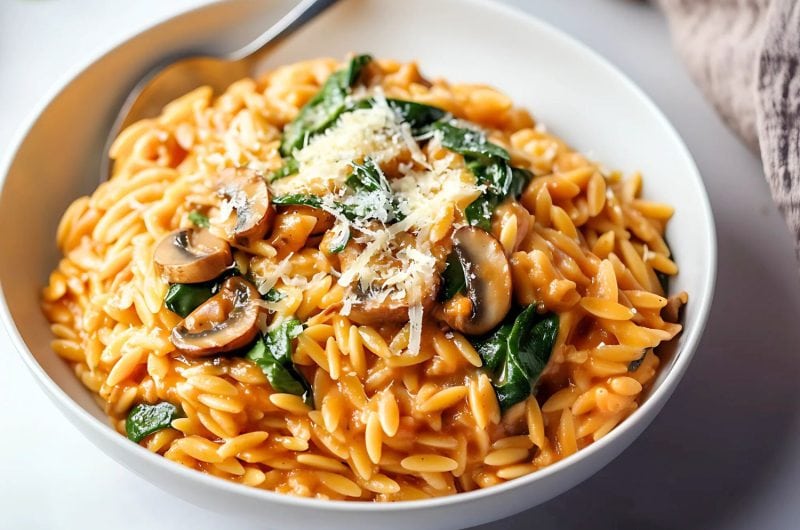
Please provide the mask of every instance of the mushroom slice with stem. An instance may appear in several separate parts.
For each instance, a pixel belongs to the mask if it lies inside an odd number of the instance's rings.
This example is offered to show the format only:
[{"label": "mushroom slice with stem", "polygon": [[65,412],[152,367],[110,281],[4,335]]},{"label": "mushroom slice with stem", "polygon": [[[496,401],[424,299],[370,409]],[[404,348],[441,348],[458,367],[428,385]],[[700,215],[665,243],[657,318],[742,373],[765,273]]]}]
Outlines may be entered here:
[{"label": "mushroom slice with stem", "polygon": [[256,288],[248,281],[238,276],[229,278],[223,283],[220,292],[199,306],[172,330],[170,340],[184,355],[194,357],[206,356],[238,349],[247,346],[257,337],[259,330],[259,318],[263,310],[259,301],[260,297]]},{"label": "mushroom slice with stem", "polygon": [[220,181],[216,191],[224,200],[220,209],[219,220],[215,224],[223,229],[228,239],[238,244],[245,246],[254,241],[262,239],[270,228],[274,215],[274,207],[271,206],[269,192],[265,180],[254,171],[242,168],[227,168],[220,173]]},{"label": "mushroom slice with stem", "polygon": [[217,277],[232,264],[233,260],[229,244],[225,241],[215,236],[205,229],[186,228],[172,232],[163,238],[156,247],[154,253],[154,260],[158,271],[169,283],[199,283],[211,280]]},{"label": "mushroom slice with stem", "polygon": [[444,320],[450,327],[469,335],[480,335],[488,332],[496,326],[504,319],[511,307],[512,283],[509,264],[502,246],[491,234],[480,228],[471,226],[459,228],[452,236],[453,249],[464,271],[465,278],[466,296],[459,293],[445,303],[443,309]]}]

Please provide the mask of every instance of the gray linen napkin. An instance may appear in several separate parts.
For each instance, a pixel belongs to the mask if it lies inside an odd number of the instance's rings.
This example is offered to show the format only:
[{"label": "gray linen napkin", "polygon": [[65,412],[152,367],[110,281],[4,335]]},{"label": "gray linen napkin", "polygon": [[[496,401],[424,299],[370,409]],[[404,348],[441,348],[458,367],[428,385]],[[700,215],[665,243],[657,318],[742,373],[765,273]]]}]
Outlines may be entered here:
[{"label": "gray linen napkin", "polygon": [[800,259],[800,0],[658,0],[668,18],[674,42],[696,82],[712,102],[725,121],[753,150],[760,150],[765,174],[773,196],[795,236],[795,249]]}]

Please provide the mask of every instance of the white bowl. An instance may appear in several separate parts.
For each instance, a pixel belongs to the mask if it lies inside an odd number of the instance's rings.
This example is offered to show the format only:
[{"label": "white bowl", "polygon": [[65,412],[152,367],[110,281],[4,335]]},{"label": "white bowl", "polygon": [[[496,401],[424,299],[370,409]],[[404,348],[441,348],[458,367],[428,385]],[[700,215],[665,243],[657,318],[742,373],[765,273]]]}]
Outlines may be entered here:
[{"label": "white bowl", "polygon": [[404,1],[352,0],[339,4],[279,47],[267,62],[270,66],[323,55],[340,57],[352,50],[405,60],[418,59],[426,75],[498,86],[569,143],[612,168],[644,171],[645,196],[677,206],[667,234],[681,271],[672,288],[691,293],[685,313],[685,331],[678,337],[643,405],[604,439],[543,470],[495,487],[439,499],[390,504],[352,503],[299,499],[238,485],[181,467],[126,440],[109,427],[101,410],[65,364],[51,351],[49,327],[39,309],[39,290],[59,258],[53,241],[58,218],[72,199],[95,188],[100,151],[111,119],[131,83],[151,64],[164,56],[208,42],[227,45],[247,39],[288,5],[265,1],[228,2],[204,7],[159,24],[102,55],[62,83],[21,132],[4,166],[6,177],[0,200],[0,284],[3,292],[2,319],[27,366],[64,415],[96,445],[126,467],[160,487],[199,506],[279,528],[463,528],[504,517],[550,499],[581,482],[611,461],[645,429],[668,399],[687,368],[702,333],[712,298],[716,269],[716,245],[713,217],[701,179],[683,142],[652,102],[629,80],[586,47],[537,20],[514,10],[480,0]]}]

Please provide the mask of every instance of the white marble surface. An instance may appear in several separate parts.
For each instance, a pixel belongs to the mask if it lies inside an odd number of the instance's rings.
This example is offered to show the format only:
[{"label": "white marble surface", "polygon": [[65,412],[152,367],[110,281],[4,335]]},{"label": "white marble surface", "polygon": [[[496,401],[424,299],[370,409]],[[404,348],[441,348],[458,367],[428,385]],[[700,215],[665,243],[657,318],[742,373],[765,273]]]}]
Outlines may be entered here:
[{"label": "white marble surface", "polygon": [[[790,236],[770,200],[758,161],[723,125],[687,77],[671,48],[664,22],[652,7],[628,0],[508,0],[584,41],[616,64],[646,91],[671,119],[695,156],[710,194],[718,226],[720,263],[717,293],[707,333],[685,379],[657,420],[627,452],[590,480],[551,502],[485,528],[643,528],[784,529],[800,527],[800,384],[800,325],[800,291]],[[173,498],[130,473],[99,452],[60,416],[28,374],[4,334],[0,331],[0,433],[0,529],[191,528],[198,530],[245,526]],[[0,5],[0,152],[49,88],[76,65],[156,21],[207,0],[112,2],[101,0],[1,0]]]}]

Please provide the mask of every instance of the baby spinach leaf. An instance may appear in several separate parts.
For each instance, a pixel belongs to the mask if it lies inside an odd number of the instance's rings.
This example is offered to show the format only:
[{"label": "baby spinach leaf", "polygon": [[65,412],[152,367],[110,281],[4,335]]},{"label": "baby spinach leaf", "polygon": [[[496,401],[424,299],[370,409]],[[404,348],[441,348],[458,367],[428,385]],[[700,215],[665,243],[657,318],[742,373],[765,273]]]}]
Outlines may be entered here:
[{"label": "baby spinach leaf", "polygon": [[270,182],[284,178],[293,174],[297,173],[299,169],[299,163],[294,157],[290,157],[286,158],[283,166],[269,175],[268,179]]},{"label": "baby spinach leaf", "polygon": [[[302,376],[291,366],[284,366],[268,356],[266,356],[257,363],[275,391],[283,393],[287,393],[295,395],[304,396],[309,390],[308,384]],[[258,347],[264,343],[258,342],[254,348]]]},{"label": "baby spinach leaf", "polygon": [[356,192],[351,196],[346,198],[341,207],[344,214],[351,220],[355,220],[344,211],[349,210],[354,218],[363,220],[378,219],[385,223],[389,223],[401,220],[405,217],[385,175],[370,157],[366,157],[362,163],[352,162],[353,172],[346,180],[346,185]]},{"label": "baby spinach leaf", "polygon": [[442,288],[440,292],[440,301],[447,301],[460,292],[463,292],[466,286],[465,274],[462,265],[455,252],[451,252],[447,258],[445,268],[442,273]]},{"label": "baby spinach leaf", "polygon": [[492,374],[501,373],[503,369],[503,365],[508,357],[508,338],[511,332],[513,326],[513,322],[507,322],[502,324],[494,331],[485,337],[476,341],[474,345],[481,358],[482,358],[484,367]]},{"label": "baby spinach leaf", "polygon": [[509,338],[514,326],[512,322],[507,322],[500,326],[497,330],[484,340],[477,343],[476,348],[482,359],[485,366],[492,376],[492,382],[501,410],[505,410],[514,404],[527,398],[531,391],[531,384],[527,375],[515,356],[511,352]]},{"label": "baby spinach leaf", "polygon": [[483,160],[478,159],[476,160],[469,160],[467,166],[475,176],[478,183],[486,186],[489,193],[503,197],[508,194],[513,178],[513,173],[509,165],[504,160],[491,160],[487,162]]},{"label": "baby spinach leaf", "polygon": [[483,158],[497,158],[508,161],[510,157],[509,153],[503,148],[487,140],[486,135],[482,131],[458,126],[444,121],[440,121],[433,124],[433,130],[440,133],[442,145],[448,149],[468,157]]},{"label": "baby spinach leaf", "polygon": [[531,382],[523,368],[517,363],[518,359],[512,356],[508,356],[506,363],[504,363],[502,372],[498,376],[493,384],[500,408],[503,412],[515,404],[525,400],[532,392]]},{"label": "baby spinach leaf", "polygon": [[285,157],[290,156],[294,150],[302,147],[307,138],[323,131],[331,125],[346,108],[346,99],[351,87],[358,79],[363,69],[372,59],[370,55],[360,55],[353,58],[345,68],[331,74],[317,94],[303,106],[296,118],[284,128],[283,137],[280,149],[281,154]]},{"label": "baby spinach leaf", "polygon": [[129,411],[125,424],[127,437],[131,440],[137,443],[147,436],[170,426],[172,421],[181,416],[180,410],[174,405],[168,402],[160,402],[153,405],[143,403],[135,406]]},{"label": "baby spinach leaf", "polygon": [[559,320],[558,315],[554,313],[539,315],[536,311],[536,306],[532,304],[519,313],[513,320],[509,318],[494,331],[474,344],[483,361],[485,368],[490,372],[501,409],[505,410],[528,397],[535,387],[537,381],[549,360],[558,334]]},{"label": "baby spinach leaf", "polygon": [[188,218],[190,222],[197,226],[201,228],[208,228],[210,225],[209,218],[205,215],[200,212],[195,210],[189,213]]},{"label": "baby spinach leaf", "polygon": [[357,191],[383,191],[387,193],[391,193],[391,188],[385,176],[375,164],[373,160],[367,157],[362,164],[352,162],[353,172],[348,177],[345,182],[347,186]]},{"label": "baby spinach leaf", "polygon": [[[399,118],[401,122],[407,123],[410,127],[413,135],[420,135],[430,130],[431,125],[447,116],[447,112],[440,108],[421,103],[400,99],[386,98],[386,102]],[[364,98],[349,104],[345,111],[346,112],[362,109],[372,108],[375,104],[375,98]]]},{"label": "baby spinach leaf", "polygon": [[307,403],[313,406],[311,387],[302,375],[296,369],[292,363],[292,340],[298,336],[303,330],[302,324],[297,319],[291,319],[284,322],[257,340],[245,356],[259,366],[275,391],[303,396]]},{"label": "baby spinach leaf", "polygon": [[[276,205],[302,205],[318,209],[322,209],[322,197],[310,194],[287,194],[278,196],[272,197],[272,203]],[[355,208],[351,205],[336,201],[332,201],[326,205],[327,208],[335,211],[351,221],[355,220],[359,217]]]},{"label": "baby spinach leaf", "polygon": [[[276,205],[301,205],[322,210],[322,198],[316,195],[299,193],[297,194],[287,194],[272,197],[271,202]],[[333,201],[327,206],[331,209],[336,211],[351,221],[357,219],[358,216],[354,208],[350,205]]]}]

